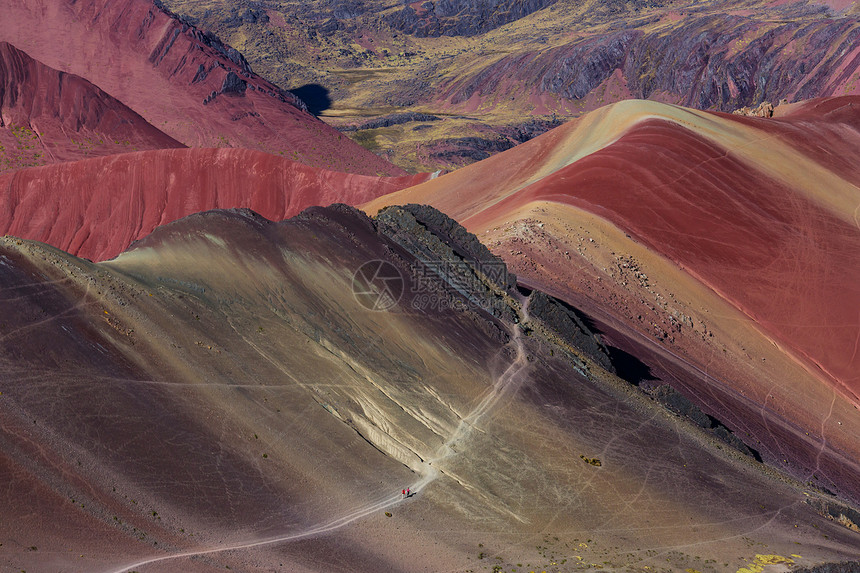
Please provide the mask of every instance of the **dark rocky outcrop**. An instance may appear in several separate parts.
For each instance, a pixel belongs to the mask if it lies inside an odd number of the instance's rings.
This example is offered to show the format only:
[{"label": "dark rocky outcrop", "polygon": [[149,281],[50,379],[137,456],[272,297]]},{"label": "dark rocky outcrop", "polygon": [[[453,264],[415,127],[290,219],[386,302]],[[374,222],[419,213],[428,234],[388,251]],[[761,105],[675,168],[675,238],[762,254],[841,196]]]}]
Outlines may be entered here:
[{"label": "dark rocky outcrop", "polygon": [[423,2],[417,9],[411,3],[388,18],[389,23],[397,29],[421,37],[454,36],[473,36],[496,28],[524,17],[555,3],[558,0],[441,0]]},{"label": "dark rocky outcrop", "polygon": [[350,132],[371,129],[376,129],[413,122],[426,122],[437,121],[441,119],[437,116],[429,114],[417,112],[400,113],[392,114],[372,119],[356,126],[344,126],[337,129],[343,132]]},{"label": "dark rocky outcrop", "polygon": [[[504,261],[495,255],[473,234],[445,214],[429,206],[410,204],[403,206],[393,206],[382,210],[375,219],[379,231],[415,257],[420,264],[412,269],[416,284],[425,286],[426,290],[418,293],[413,303],[425,304],[428,300],[440,305],[475,313],[486,313],[509,322],[519,323],[522,318],[528,319],[520,326],[527,332],[537,328],[564,346],[572,347],[609,372],[615,371],[606,347],[571,306],[540,291],[528,291],[528,316],[522,315],[514,301],[524,296],[517,284],[516,276],[508,271]],[[579,368],[585,368],[584,363],[578,363]]]},{"label": "dark rocky outcrop", "polygon": [[448,162],[453,164],[483,160],[494,154],[514,147],[515,143],[503,137],[490,138],[472,137],[463,137],[437,140],[427,146],[431,157],[435,159]]},{"label": "dark rocky outcrop", "polygon": [[509,331],[498,321],[517,322],[517,312],[511,305],[507,292],[513,288],[516,276],[507,273],[506,265],[460,225],[437,210],[425,205],[392,206],[381,211],[373,221],[379,233],[406,252],[400,256],[392,250],[390,262],[398,266],[409,284],[400,301],[402,307],[419,312],[433,311],[462,313],[477,327],[494,339],[505,343],[509,338]]},{"label": "dark rocky outcrop", "polygon": [[529,297],[529,315],[539,320],[562,339],[583,352],[598,365],[610,372],[615,372],[607,348],[599,339],[586,325],[574,309],[565,303],[540,291],[533,291]]},{"label": "dark rocky outcrop", "polygon": [[224,94],[243,95],[247,88],[247,81],[242,80],[234,71],[228,72],[223,81],[220,93]]},{"label": "dark rocky outcrop", "polygon": [[523,143],[563,124],[564,121],[553,116],[551,119],[536,118],[513,126],[509,126],[501,128],[500,133],[506,137],[517,143]]},{"label": "dark rocky outcrop", "polygon": [[415,220],[435,235],[447,238],[446,243],[462,258],[475,264],[487,263],[497,265],[506,271],[492,280],[493,284],[498,288],[510,292],[516,284],[516,275],[508,272],[502,259],[494,254],[472,233],[468,231],[456,221],[435,208],[425,205],[410,204],[401,208],[413,216]]},{"label": "dark rocky outcrop", "polygon": [[663,384],[647,390],[651,396],[669,410],[688,419],[698,426],[722,441],[744,454],[755,458],[761,462],[761,457],[758,452],[748,446],[721,422],[706,414],[688,398],[669,385]]},{"label": "dark rocky outcrop", "polygon": [[[834,521],[847,528],[855,532],[860,533],[860,511],[846,505],[834,499],[826,499],[818,497],[810,497],[806,499],[806,503],[812,506],[819,514],[828,519]],[[843,571],[847,571],[851,572],[860,571],[860,562],[852,562],[848,563],[830,564],[838,567],[853,566],[855,569],[827,569],[815,570],[815,573],[843,573]]]},{"label": "dark rocky outcrop", "polygon": [[484,311],[513,322],[516,314],[504,297],[514,289],[516,277],[508,272],[505,263],[493,254],[470,233],[452,219],[431,207],[419,205],[388,207],[378,214],[376,222],[380,231],[415,257],[421,263],[412,270],[419,277],[418,284],[428,290],[417,293],[419,302],[474,311]]}]

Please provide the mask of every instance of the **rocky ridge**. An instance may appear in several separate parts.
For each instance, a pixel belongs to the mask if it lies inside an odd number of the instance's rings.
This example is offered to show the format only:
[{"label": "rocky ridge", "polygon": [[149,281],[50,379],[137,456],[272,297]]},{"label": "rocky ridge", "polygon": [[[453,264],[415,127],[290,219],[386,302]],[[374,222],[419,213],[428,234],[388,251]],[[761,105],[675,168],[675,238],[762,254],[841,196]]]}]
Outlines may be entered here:
[{"label": "rocky ridge", "polygon": [[[384,208],[372,221],[378,232],[410,253],[419,264],[411,266],[412,279],[419,287],[419,293],[413,293],[412,305],[417,308],[455,309],[471,317],[479,327],[487,328],[488,323],[480,317],[489,315],[505,322],[519,323],[527,334],[538,330],[541,335],[573,353],[571,357],[573,366],[585,376],[595,367],[618,375],[671,412],[683,418],[743,454],[761,462],[760,455],[717,419],[704,413],[691,398],[669,384],[641,384],[635,379],[626,377],[617,349],[610,349],[587,324],[588,318],[572,306],[539,290],[532,290],[517,284],[517,279],[500,257],[492,253],[477,237],[445,214],[430,206],[411,204]],[[506,342],[508,338],[503,330],[495,328],[487,333]],[[523,316],[522,303],[527,302],[528,316]],[[344,212],[354,212],[353,208],[338,206]]]},{"label": "rocky ridge", "polygon": [[[672,25],[651,31],[633,26],[573,41],[565,45],[548,49],[518,51],[484,67],[478,72],[451,78],[443,88],[444,95],[453,105],[461,104],[476,96],[485,97],[521,91],[520,85],[532,86],[530,96],[553,94],[571,102],[581,101],[600,88],[599,103],[608,103],[629,97],[660,100],[695,108],[728,111],[786,98],[791,101],[830,95],[841,95],[856,87],[860,64],[860,21],[853,18],[815,19],[807,23],[793,22],[765,25],[750,16],[690,15]],[[615,73],[621,74],[615,85],[608,83]]]}]

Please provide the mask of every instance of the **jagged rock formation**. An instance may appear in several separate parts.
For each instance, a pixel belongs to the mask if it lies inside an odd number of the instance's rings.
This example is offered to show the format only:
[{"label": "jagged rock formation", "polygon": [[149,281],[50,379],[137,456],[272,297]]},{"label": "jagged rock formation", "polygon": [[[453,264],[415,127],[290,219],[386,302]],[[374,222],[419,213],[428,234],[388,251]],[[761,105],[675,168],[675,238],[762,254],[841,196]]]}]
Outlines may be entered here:
[{"label": "jagged rock formation", "polygon": [[760,105],[754,108],[746,107],[733,111],[734,114],[750,117],[772,117],[774,113],[774,106],[769,102],[762,102]]},{"label": "jagged rock formation", "polygon": [[[471,234],[453,220],[431,207],[416,205],[408,205],[404,207],[390,207],[383,210],[375,218],[380,231],[409,252],[421,263],[420,269],[415,269],[414,273],[427,277],[440,288],[430,288],[420,293],[416,300],[418,304],[431,308],[446,308],[451,307],[469,311],[484,311],[508,321],[516,320],[517,313],[511,306],[510,298],[517,278],[508,272],[504,262],[494,255]],[[509,338],[499,331],[498,336]]]},{"label": "jagged rock formation", "polygon": [[407,112],[405,113],[391,114],[366,121],[358,125],[347,126],[339,127],[339,131],[345,132],[375,129],[414,122],[427,122],[438,121],[442,118],[429,114],[417,112]]},{"label": "jagged rock formation", "polygon": [[[805,501],[813,507],[823,516],[839,524],[856,533],[860,533],[860,511],[857,510],[834,499],[820,498],[811,498]],[[813,487],[818,484],[812,483]],[[856,566],[859,564],[855,563],[852,565]],[[832,492],[828,492],[832,497]],[[847,565],[845,564],[835,564],[838,565]]]},{"label": "jagged rock formation", "polygon": [[615,368],[610,357],[608,349],[584,322],[575,309],[556,299],[540,291],[534,291],[529,294],[529,309],[530,315],[541,322],[562,340],[584,353],[596,364],[608,371],[615,372]]},{"label": "jagged rock formation", "polygon": [[[375,220],[379,230],[423,263],[422,273],[437,278],[445,288],[430,292],[431,296],[442,296],[446,299],[433,302],[471,310],[480,309],[504,320],[517,323],[520,319],[518,305],[527,299],[529,330],[539,326],[561,344],[576,350],[604,370],[615,373],[615,368],[606,347],[571,306],[540,291],[531,291],[524,297],[517,286],[516,275],[510,272],[502,259],[490,251],[477,237],[445,214],[430,206],[410,204],[403,206],[391,206],[380,211]],[[458,305],[454,298],[463,298],[467,303]],[[424,297],[425,304],[429,297]]]},{"label": "jagged rock formation", "polygon": [[760,454],[746,444],[734,433],[713,417],[707,415],[688,398],[669,385],[662,384],[654,388],[648,390],[649,394],[671,411],[690,420],[698,426],[739,451],[745,455],[752,456],[761,461]]},{"label": "jagged rock formation", "polygon": [[[580,100],[607,84],[616,72],[621,79],[602,94],[601,104],[629,97],[666,101],[700,109],[734,110],[744,106],[755,106],[764,100],[776,101],[785,98],[792,101],[827,95],[841,95],[856,87],[860,64],[860,23],[855,19],[820,19],[807,24],[789,22],[767,27],[748,16],[693,16],[682,19],[668,30],[624,29],[579,40],[551,49],[518,51],[484,67],[479,71],[452,78],[444,89],[447,98],[456,105],[472,98],[516,90],[522,85],[533,86],[532,95],[553,94],[572,100]],[[794,45],[804,45],[804,50],[793,50]]]},{"label": "jagged rock formation", "polygon": [[516,143],[523,143],[563,124],[565,121],[554,116],[551,118],[534,118],[524,122],[505,127],[500,130],[502,134]]}]

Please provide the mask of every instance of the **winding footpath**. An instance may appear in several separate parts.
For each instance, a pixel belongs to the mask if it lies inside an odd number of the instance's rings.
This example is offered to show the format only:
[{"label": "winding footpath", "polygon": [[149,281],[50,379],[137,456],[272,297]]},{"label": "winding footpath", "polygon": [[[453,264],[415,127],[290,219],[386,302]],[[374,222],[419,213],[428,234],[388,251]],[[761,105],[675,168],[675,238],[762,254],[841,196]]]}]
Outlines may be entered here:
[{"label": "winding footpath", "polygon": [[[453,446],[467,437],[483,418],[490,413],[503,397],[516,392],[525,380],[524,372],[528,364],[520,327],[516,324],[511,326],[511,341],[516,347],[516,357],[504,372],[498,377],[482,399],[460,422],[449,438],[437,451],[433,457],[423,462],[423,476],[410,487],[412,493],[418,493],[438,478],[441,472],[433,465],[457,454]],[[403,495],[395,494],[362,506],[345,515],[299,532],[275,536],[263,539],[210,548],[187,551],[145,559],[132,563],[128,563],[106,571],[105,573],[127,573],[141,567],[172,560],[254,548],[304,539],[336,530],[374,513],[396,506],[403,501]],[[527,297],[519,296],[522,311],[521,324],[529,321]]]}]

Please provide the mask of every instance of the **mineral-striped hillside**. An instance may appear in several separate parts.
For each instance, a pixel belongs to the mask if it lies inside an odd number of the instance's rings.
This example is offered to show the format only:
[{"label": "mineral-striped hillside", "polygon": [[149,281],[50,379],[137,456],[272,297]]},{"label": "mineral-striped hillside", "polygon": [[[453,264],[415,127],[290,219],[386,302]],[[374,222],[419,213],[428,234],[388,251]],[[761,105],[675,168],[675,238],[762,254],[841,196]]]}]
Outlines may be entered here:
[{"label": "mineral-striped hillside", "polygon": [[569,308],[536,292],[520,292],[497,260],[447,217],[419,208],[389,210],[372,221],[351,208],[312,209],[277,225],[246,211],[208,212],[163,227],[112,262],[92,264],[39,244],[12,238],[0,239],[0,277],[3,341],[0,351],[0,500],[2,506],[0,567],[5,570],[110,572],[237,571],[430,571],[472,569],[567,571],[606,567],[635,571],[732,571],[769,563],[799,566],[857,558],[856,534],[819,513],[850,510],[815,489],[786,481],[612,374],[603,348]]},{"label": "mineral-striped hillside", "polygon": [[365,205],[369,214],[388,204],[428,203],[449,214],[483,239],[523,280],[584,309],[618,345],[647,363],[654,379],[676,380],[710,413],[749,437],[764,458],[801,478],[860,500],[857,480],[860,426],[860,355],[857,351],[860,268],[853,253],[860,251],[860,171],[860,102],[854,97],[815,101],[779,110],[777,119],[758,119],[703,112],[644,101],[623,102],[592,113],[525,144],[474,165]]},{"label": "mineral-striped hillside", "polygon": [[23,169],[0,176],[0,233],[44,242],[79,256],[98,261],[114,258],[134,242],[150,234],[156,227],[198,212],[220,208],[251,208],[261,214],[276,220],[286,219],[311,206],[343,202],[357,204],[428,180],[427,174],[397,177],[366,176],[324,170],[255,150],[241,149],[164,149],[70,162],[34,169]]}]

